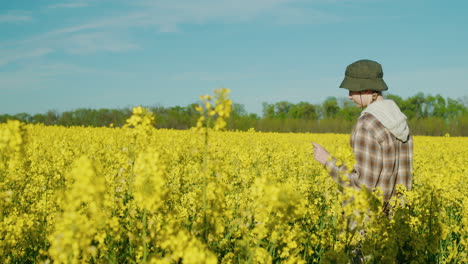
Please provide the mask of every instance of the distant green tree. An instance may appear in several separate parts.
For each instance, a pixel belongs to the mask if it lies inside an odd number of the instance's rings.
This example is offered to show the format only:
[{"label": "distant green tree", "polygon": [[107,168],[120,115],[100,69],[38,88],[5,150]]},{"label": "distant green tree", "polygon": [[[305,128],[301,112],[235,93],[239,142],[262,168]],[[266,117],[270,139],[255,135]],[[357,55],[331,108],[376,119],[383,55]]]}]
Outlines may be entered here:
[{"label": "distant green tree", "polygon": [[249,114],[248,115],[249,119],[255,120],[259,120],[261,118],[255,113],[251,113]]},{"label": "distant green tree", "polygon": [[340,109],[338,103],[337,98],[335,97],[328,97],[322,104],[322,112],[323,118],[326,118],[331,119],[335,118]]},{"label": "distant green tree", "polygon": [[400,106],[403,100],[400,96],[395,95],[391,94],[387,94],[386,93],[385,98],[389,100],[393,100],[396,104]]},{"label": "distant green tree", "polygon": [[0,123],[4,123],[8,121],[9,120],[13,120],[14,118],[14,117],[8,114],[2,114],[4,115],[0,115]]},{"label": "distant green tree", "polygon": [[275,106],[276,105],[272,104],[266,102],[263,102],[262,105],[262,109],[263,117],[266,118],[274,118],[275,116]]},{"label": "distant green tree", "polygon": [[231,116],[238,117],[247,116],[248,114],[246,110],[244,105],[242,104],[237,103],[233,103],[232,108]]},{"label": "distant green tree", "polygon": [[429,112],[427,116],[430,117],[434,117],[447,118],[448,114],[446,100],[439,94],[435,96],[428,96],[426,101],[429,103],[430,101],[430,105],[428,105],[428,108],[432,111],[427,111]]},{"label": "distant green tree", "polygon": [[251,128],[256,127],[257,122],[259,119],[258,115],[257,115],[253,113],[249,114],[246,110],[244,105],[236,103],[235,102],[232,106],[232,111],[230,116],[228,120],[227,121],[227,128],[233,130],[238,130],[245,131]]},{"label": "distant green tree", "polygon": [[414,96],[410,97],[407,99],[402,101],[400,105],[400,108],[403,113],[405,113],[408,118],[408,119],[419,118],[423,118],[424,116],[424,110],[425,98],[423,93],[418,93]]},{"label": "distant green tree", "polygon": [[56,111],[54,110],[50,110],[46,112],[44,120],[44,124],[49,125],[56,125],[58,122],[60,118],[60,114]]},{"label": "distant green tree", "polygon": [[362,110],[361,108],[357,107],[356,106],[354,102],[348,101],[344,101],[342,106],[337,113],[336,116],[337,119],[347,120],[350,121],[357,120]]},{"label": "distant green tree", "polygon": [[457,100],[451,99],[449,98],[447,101],[447,118],[454,118],[462,115],[467,113],[467,109],[459,102]]},{"label": "distant green tree", "polygon": [[[228,129],[237,130],[247,130],[254,127],[257,131],[295,132],[348,132],[359,116],[362,110],[351,101],[346,98],[329,97],[321,104],[316,105],[303,101],[295,104],[285,101],[271,103],[263,102],[262,107],[263,116],[261,117],[254,113],[248,113],[243,104],[233,103],[231,115],[228,120]],[[456,100],[448,98],[446,99],[438,94],[434,96],[419,93],[406,99],[391,94],[385,95],[386,99],[390,99],[396,102],[407,117],[412,132],[416,135],[442,135],[446,134],[468,136],[468,96]],[[123,126],[127,118],[131,116],[131,108],[111,109],[94,109],[81,108],[60,113],[53,109],[43,114],[35,114],[21,113],[13,115],[1,114],[0,119],[1,123],[14,119],[27,123],[42,123],[48,125],[79,126],[91,126],[96,127],[113,125],[119,127]],[[195,108],[197,102],[184,107],[180,106],[169,107],[157,106],[149,107],[156,117],[156,128],[187,129],[195,125],[199,115]]]},{"label": "distant green tree", "polygon": [[[169,107],[167,110],[167,119],[168,121],[166,125],[166,128],[184,129],[188,129],[190,126],[190,122],[191,118],[188,112],[186,107],[176,106],[174,107]],[[157,121],[156,119],[156,123],[157,125]],[[157,115],[156,118],[157,120]]]},{"label": "distant green tree", "polygon": [[43,123],[44,125],[45,121],[45,115],[43,114],[34,114],[31,119],[31,123]]},{"label": "distant green tree", "polygon": [[275,113],[275,117],[283,119],[287,117],[290,110],[293,105],[292,103],[285,101],[281,101],[274,104]]},{"label": "distant green tree", "polygon": [[23,122],[28,123],[31,121],[32,117],[27,113],[26,113],[22,112],[24,113],[19,113],[14,115],[13,118],[13,119],[18,120]]},{"label": "distant green tree", "polygon": [[288,117],[295,119],[318,120],[318,114],[317,107],[314,105],[307,102],[299,102],[299,103],[291,105],[291,106],[288,113]]},{"label": "distant green tree", "polygon": [[466,95],[462,97],[457,100],[465,109],[468,108],[468,96]]},{"label": "distant green tree", "polygon": [[78,123],[83,123],[84,125],[84,122],[78,122],[75,118],[73,114],[73,112],[63,112],[59,121],[58,120],[58,124],[65,126],[72,126],[80,124]]}]

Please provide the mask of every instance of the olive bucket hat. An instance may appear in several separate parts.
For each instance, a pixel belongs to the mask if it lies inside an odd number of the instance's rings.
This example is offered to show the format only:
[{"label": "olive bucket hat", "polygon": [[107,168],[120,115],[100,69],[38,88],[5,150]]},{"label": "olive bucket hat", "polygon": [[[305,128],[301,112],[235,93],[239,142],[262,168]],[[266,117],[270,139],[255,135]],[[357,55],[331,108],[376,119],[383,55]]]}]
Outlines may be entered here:
[{"label": "olive bucket hat", "polygon": [[384,73],[380,64],[374,61],[370,60],[359,60],[347,66],[344,79],[339,87],[347,89],[351,91],[362,91],[366,90],[381,91],[389,90],[386,84],[382,78]]}]

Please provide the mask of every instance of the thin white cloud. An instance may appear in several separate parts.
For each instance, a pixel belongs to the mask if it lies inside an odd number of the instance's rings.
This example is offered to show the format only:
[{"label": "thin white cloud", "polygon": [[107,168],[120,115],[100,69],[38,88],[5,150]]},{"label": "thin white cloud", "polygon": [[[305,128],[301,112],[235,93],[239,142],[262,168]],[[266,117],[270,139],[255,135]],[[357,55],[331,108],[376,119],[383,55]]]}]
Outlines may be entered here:
[{"label": "thin white cloud", "polygon": [[139,45],[132,41],[130,36],[125,32],[102,31],[98,32],[97,31],[86,33],[75,32],[67,33],[59,33],[51,32],[43,34],[21,42],[7,44],[0,51],[0,67],[12,63],[19,61],[24,61],[41,57],[55,51],[60,51],[72,54],[91,54],[99,52],[107,52],[118,53],[141,49]]},{"label": "thin white cloud", "polygon": [[341,22],[345,19],[340,16],[328,13],[318,10],[307,8],[302,8],[288,7],[277,11],[274,15],[274,20],[278,24],[286,25],[305,24],[328,24]]},{"label": "thin white cloud", "polygon": [[6,65],[17,61],[29,59],[43,56],[48,54],[54,51],[53,49],[49,48],[35,48],[37,49],[27,50],[22,49],[8,50],[4,50],[0,52],[0,66]]},{"label": "thin white cloud", "polygon": [[62,8],[80,8],[89,6],[89,3],[85,2],[71,2],[69,3],[60,3],[52,5],[50,5],[47,7],[51,9]]},{"label": "thin white cloud", "polygon": [[249,72],[241,72],[221,73],[199,72],[181,72],[183,73],[178,73],[171,76],[170,75],[170,79],[176,81],[186,81],[188,80],[193,81],[227,81],[247,79],[254,77],[254,74]]},{"label": "thin white cloud", "polygon": [[75,77],[80,76],[83,78],[88,78],[91,76],[105,76],[105,78],[113,78],[116,76],[128,76],[128,72],[121,72],[97,68],[87,68],[74,64],[54,62],[50,62],[46,64],[40,63],[27,63],[17,69],[10,71],[4,71],[0,72],[0,90],[41,90],[46,89],[55,82],[68,76],[73,76]]},{"label": "thin white cloud", "polygon": [[114,34],[109,33],[105,32],[95,32],[91,33],[76,34],[72,36],[65,41],[67,44],[65,50],[70,53],[75,54],[88,54],[97,52],[101,51],[112,52],[122,52],[139,49],[139,46],[127,40],[120,38]]},{"label": "thin white cloud", "polygon": [[44,35],[58,35],[68,33],[73,33],[88,30],[93,30],[106,28],[107,29],[114,29],[130,27],[136,25],[142,25],[141,22],[139,24],[138,21],[145,17],[141,14],[136,14],[132,13],[132,14],[125,15],[112,17],[108,17],[88,22],[73,26],[63,28],[51,31]]},{"label": "thin white cloud", "polygon": [[297,4],[304,4],[304,0],[239,0],[235,1],[221,0],[202,0],[198,1],[184,0],[173,1],[163,0],[147,0],[134,2],[133,4],[141,9],[139,13],[141,18],[132,21],[128,21],[130,25],[153,25],[163,29],[172,28],[174,29],[181,25],[186,24],[225,23],[243,23],[255,20],[263,21],[272,23],[291,24],[303,24],[334,23],[342,20],[336,15],[331,14],[312,8],[299,8],[294,6]]},{"label": "thin white cloud", "polygon": [[20,11],[11,11],[5,14],[0,14],[0,23],[8,23],[27,22],[32,21],[32,17],[28,12]]},{"label": "thin white cloud", "polygon": [[282,24],[310,24],[333,23],[343,20],[335,14],[331,14],[311,8],[296,8],[293,4],[302,2],[302,0],[239,0],[235,1],[221,0],[203,0],[199,1],[185,0],[172,1],[162,0],[142,0],[144,1],[126,2],[125,8],[128,12],[118,16],[114,15],[88,21],[80,24],[51,31],[47,33],[52,35],[99,29],[126,29],[136,27],[154,27],[163,32],[170,32],[179,31],[178,26],[186,24],[225,23],[243,23],[258,19]]},{"label": "thin white cloud", "polygon": [[[334,23],[343,20],[336,15],[311,8],[302,9],[293,6],[305,0],[239,0],[235,1],[225,0],[202,0],[198,1],[186,0],[171,1],[165,0],[142,0],[140,1],[116,1],[115,5],[125,3],[123,7],[128,11],[120,15],[105,16],[97,19],[92,19],[82,23],[50,31],[21,42],[35,42],[57,35],[92,30],[119,30],[137,27],[153,27],[162,32],[170,32],[179,31],[178,26],[186,24],[225,23],[239,23],[248,22],[257,19],[269,21],[275,24],[309,24]],[[82,2],[56,5],[62,5],[81,6]]]},{"label": "thin white cloud", "polygon": [[23,69],[16,71],[0,72],[0,90],[30,90],[43,85],[46,82],[51,80],[51,73],[40,72],[36,69]]},{"label": "thin white cloud", "polygon": [[[119,1],[113,0],[112,4],[117,7],[109,6],[111,15],[104,15],[99,18],[88,20],[77,24],[48,31],[21,41],[6,43],[0,43],[1,49],[10,48],[9,54],[0,57],[0,66],[19,60],[38,57],[45,55],[53,50],[62,51],[73,54],[90,54],[98,52],[125,52],[141,48],[132,35],[132,28],[153,28],[161,32],[174,32],[179,31],[181,26],[191,24],[226,23],[244,23],[255,21],[276,24],[308,24],[335,23],[341,21],[341,17],[318,10],[312,7],[304,8],[299,8],[298,5],[304,5],[305,0],[202,0],[198,1],[188,0],[161,0]],[[70,1],[49,6],[49,8],[71,8],[87,6],[89,2],[85,1],[74,2]],[[8,14],[18,16],[17,20],[27,20],[28,14]],[[23,54],[23,50],[35,50],[37,53]],[[101,4],[112,5],[108,2],[98,2]],[[205,79],[214,79],[209,76]],[[314,2],[323,0],[314,0]]]}]

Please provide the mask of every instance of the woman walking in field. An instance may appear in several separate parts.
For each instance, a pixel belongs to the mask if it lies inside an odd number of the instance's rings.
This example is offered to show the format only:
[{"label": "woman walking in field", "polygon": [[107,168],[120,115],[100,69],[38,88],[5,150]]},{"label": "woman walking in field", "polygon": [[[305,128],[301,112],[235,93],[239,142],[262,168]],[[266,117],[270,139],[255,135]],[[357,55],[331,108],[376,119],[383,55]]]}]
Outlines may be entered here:
[{"label": "woman walking in field", "polygon": [[[313,142],[314,150],[314,158],[324,166],[335,181],[343,186],[349,186],[359,189],[365,187],[371,190],[379,188],[382,192],[385,203],[384,210],[389,199],[396,194],[396,185],[401,184],[410,190],[412,186],[412,171],[413,141],[404,115],[394,101],[384,99],[381,92],[389,89],[383,79],[383,72],[380,64],[370,60],[360,60],[351,64],[346,68],[345,77],[339,88],[349,89],[349,99],[355,102],[357,106],[364,109],[361,114],[352,132],[350,143],[355,156],[356,164],[350,174],[344,165],[338,166],[335,158],[331,157],[328,151],[317,143]],[[340,175],[347,175],[349,182],[342,181]]]}]

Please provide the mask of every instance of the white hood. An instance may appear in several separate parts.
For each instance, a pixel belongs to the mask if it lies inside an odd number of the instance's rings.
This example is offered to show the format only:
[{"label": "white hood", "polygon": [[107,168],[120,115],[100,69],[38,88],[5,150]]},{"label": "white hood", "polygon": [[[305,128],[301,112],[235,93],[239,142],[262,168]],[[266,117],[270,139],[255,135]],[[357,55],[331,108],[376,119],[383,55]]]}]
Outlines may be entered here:
[{"label": "white hood", "polygon": [[408,138],[409,133],[409,129],[406,121],[407,117],[401,112],[399,108],[394,101],[390,100],[379,100],[381,101],[376,101],[368,106],[367,108],[362,111],[361,115],[365,113],[370,113],[380,121],[395,137],[401,141],[406,142]]}]

